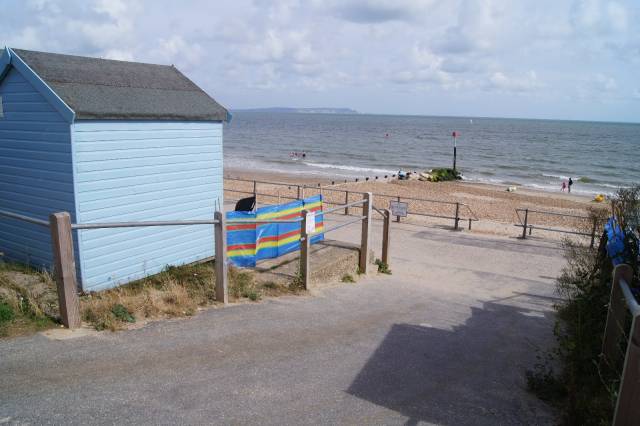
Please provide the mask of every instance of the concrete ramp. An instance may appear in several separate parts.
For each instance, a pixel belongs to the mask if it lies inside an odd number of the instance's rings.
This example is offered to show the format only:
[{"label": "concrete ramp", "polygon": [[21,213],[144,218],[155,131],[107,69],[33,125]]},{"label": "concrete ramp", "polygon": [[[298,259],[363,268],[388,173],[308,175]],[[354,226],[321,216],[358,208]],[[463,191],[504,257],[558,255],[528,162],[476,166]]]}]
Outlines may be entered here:
[{"label": "concrete ramp", "polygon": [[[310,281],[313,287],[319,287],[340,281],[346,275],[356,276],[358,267],[359,245],[333,240],[325,240],[311,245],[310,256],[310,266],[311,270]],[[274,282],[279,284],[291,282],[297,277],[299,266],[299,250],[277,258],[262,261],[253,269],[258,272],[255,276],[257,282]]]}]

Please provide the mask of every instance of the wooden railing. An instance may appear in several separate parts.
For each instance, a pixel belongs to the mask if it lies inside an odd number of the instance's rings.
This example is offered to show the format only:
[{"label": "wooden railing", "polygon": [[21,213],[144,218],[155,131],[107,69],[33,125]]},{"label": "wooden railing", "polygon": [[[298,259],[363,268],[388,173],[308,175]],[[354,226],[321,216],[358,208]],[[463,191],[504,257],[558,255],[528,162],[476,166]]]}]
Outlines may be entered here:
[{"label": "wooden railing", "polygon": [[[227,224],[250,223],[300,223],[300,267],[302,282],[305,289],[309,289],[310,267],[310,242],[312,234],[307,231],[308,212],[303,210],[300,217],[285,220],[275,219],[271,220],[255,219],[226,219],[224,212],[216,211],[213,219],[205,220],[148,221],[130,222],[90,223],[73,224],[69,212],[51,213],[49,222],[39,219],[7,211],[0,210],[0,216],[49,228],[52,236],[53,269],[57,288],[61,321],[66,328],[77,328],[81,326],[73,238],[73,230],[142,227],[213,225],[215,234],[215,290],[217,300],[225,305],[228,301]],[[357,222],[362,222],[358,264],[360,273],[366,273],[370,263],[369,251],[372,219],[373,199],[371,193],[363,193],[362,199],[322,211],[316,212],[315,216],[320,216],[351,207],[359,207],[363,213],[355,219],[326,228],[321,233],[326,234]],[[382,210],[384,221],[382,251],[382,261],[389,264],[390,213]]]}]

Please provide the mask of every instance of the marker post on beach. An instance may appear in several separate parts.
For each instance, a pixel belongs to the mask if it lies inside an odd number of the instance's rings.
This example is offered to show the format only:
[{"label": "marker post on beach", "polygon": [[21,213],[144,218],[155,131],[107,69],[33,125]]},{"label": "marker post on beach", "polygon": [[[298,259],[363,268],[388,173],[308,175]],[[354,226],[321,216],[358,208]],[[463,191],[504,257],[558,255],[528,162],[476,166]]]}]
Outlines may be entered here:
[{"label": "marker post on beach", "polygon": [[455,131],[454,130],[452,134],[453,140],[454,149],[453,154],[453,170],[455,173],[456,169],[456,165],[457,149],[456,144],[457,132]]}]

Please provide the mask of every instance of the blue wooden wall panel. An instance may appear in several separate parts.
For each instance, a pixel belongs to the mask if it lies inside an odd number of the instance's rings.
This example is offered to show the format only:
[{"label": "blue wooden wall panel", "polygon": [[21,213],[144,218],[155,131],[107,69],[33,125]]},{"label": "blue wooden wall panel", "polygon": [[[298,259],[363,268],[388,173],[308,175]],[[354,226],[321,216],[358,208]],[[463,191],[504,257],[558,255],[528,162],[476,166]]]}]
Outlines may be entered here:
[{"label": "blue wooden wall panel", "polygon": [[[77,121],[73,127],[73,149],[78,221],[84,223],[130,221],[212,219],[217,201],[222,206],[222,124],[213,122],[175,122]],[[167,266],[189,263],[214,255],[214,226],[191,226],[187,227],[159,227],[83,230],[79,232],[80,256],[83,286],[84,290],[98,290],[108,288],[161,271]]]},{"label": "blue wooden wall panel", "polygon": [[[67,211],[74,215],[75,209],[72,170],[72,161],[69,124],[62,117],[48,102],[16,69],[12,68],[0,83],[0,95],[3,101],[4,117],[0,117],[0,208],[46,220],[51,212]],[[0,249],[8,260],[26,263],[36,267],[49,267],[51,263],[51,246],[49,228],[0,217]]]}]

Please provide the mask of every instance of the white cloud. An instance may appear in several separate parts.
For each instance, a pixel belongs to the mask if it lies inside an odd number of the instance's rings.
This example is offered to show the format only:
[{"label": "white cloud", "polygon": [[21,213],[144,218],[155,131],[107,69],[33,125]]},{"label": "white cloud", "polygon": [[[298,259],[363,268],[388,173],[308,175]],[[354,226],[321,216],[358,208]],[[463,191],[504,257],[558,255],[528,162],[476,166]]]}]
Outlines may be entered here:
[{"label": "white cloud", "polygon": [[531,70],[520,76],[506,75],[502,72],[494,72],[488,77],[487,88],[492,89],[496,89],[500,91],[513,92],[526,92],[538,89],[542,87],[542,85],[539,80],[535,71]]},{"label": "white cloud", "polygon": [[[640,27],[632,23],[640,21],[640,3],[635,0],[540,0],[534,3],[505,0],[312,0],[238,0],[216,3],[205,0],[142,0],[134,2],[119,0],[5,0],[3,21],[0,27],[0,45],[126,60],[174,64],[215,96],[219,93],[231,107],[269,103],[269,99],[291,99],[292,104],[314,106],[314,99],[362,108],[383,108],[387,105],[406,105],[406,112],[419,113],[428,95],[446,91],[448,97],[464,96],[480,104],[513,96],[519,106],[523,96],[546,98],[552,105],[555,99],[572,99],[582,110],[605,111],[583,100],[605,95],[613,100],[637,98],[637,76],[640,71]],[[380,105],[380,92],[390,97],[390,102]],[[510,115],[513,105],[505,104],[504,109]],[[402,92],[402,101],[391,99]],[[411,95],[421,89],[421,95]]]}]

